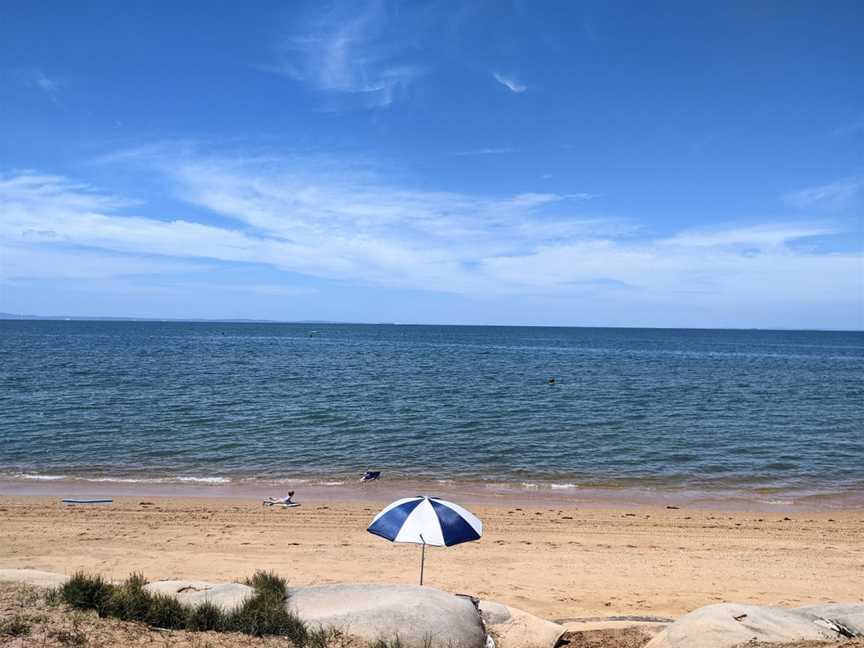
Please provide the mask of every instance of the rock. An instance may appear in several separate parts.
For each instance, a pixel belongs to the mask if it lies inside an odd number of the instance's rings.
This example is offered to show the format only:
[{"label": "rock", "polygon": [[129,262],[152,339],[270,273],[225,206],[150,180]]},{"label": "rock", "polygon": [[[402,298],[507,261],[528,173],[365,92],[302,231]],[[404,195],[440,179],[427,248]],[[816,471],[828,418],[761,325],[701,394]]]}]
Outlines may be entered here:
[{"label": "rock", "polygon": [[28,569],[0,569],[0,582],[13,582],[31,585],[41,587],[54,587],[62,584],[66,580],[66,576],[57,573]]},{"label": "rock", "polygon": [[147,584],[144,588],[153,593],[160,593],[173,595],[183,603],[195,605],[208,601],[228,610],[238,607],[244,599],[252,595],[254,591],[251,587],[237,583],[212,583],[204,581],[186,580],[173,580],[169,581],[158,581]]},{"label": "rock", "polygon": [[481,600],[479,603],[479,608],[484,622],[487,626],[503,624],[509,621],[513,617],[509,607],[493,601]]},{"label": "rock", "polygon": [[486,636],[479,614],[470,599],[453,595],[430,587],[407,585],[341,584],[290,589],[289,608],[310,626],[338,630],[368,642],[374,642],[380,639],[391,641],[398,635],[401,645],[407,648],[432,646],[442,648],[484,648]]},{"label": "rock", "polygon": [[864,605],[835,605],[813,606],[791,609],[735,604],[718,604],[700,608],[683,616],[647,644],[646,648],[728,648],[752,640],[770,643],[811,640],[816,641],[835,640],[864,633]]},{"label": "rock", "polygon": [[[483,618],[470,598],[451,594],[433,588],[409,585],[341,584],[321,586],[289,588],[288,607],[310,626],[337,630],[368,642],[374,642],[380,639],[391,641],[398,635],[401,645],[407,648],[485,648],[487,628],[499,648],[554,648],[566,630],[563,626],[537,617],[521,610],[490,601],[482,601],[479,605]],[[187,604],[194,605],[209,601],[227,610],[234,609],[255,592],[252,587],[237,583],[217,583],[193,580],[171,580],[148,583],[145,587],[149,592],[168,594]],[[55,586],[66,581],[65,575],[26,569],[0,569],[0,582],[17,582],[40,586]]]},{"label": "rock", "polygon": [[[822,625],[826,622],[843,636],[864,636],[864,604],[826,604],[794,608],[796,612],[815,619],[815,623]],[[844,629],[848,634],[844,633]]]},{"label": "rock", "polygon": [[556,623],[537,617],[519,609],[510,607],[491,601],[481,600],[479,606],[487,630],[494,640],[497,648],[554,648],[565,633],[567,628]]}]

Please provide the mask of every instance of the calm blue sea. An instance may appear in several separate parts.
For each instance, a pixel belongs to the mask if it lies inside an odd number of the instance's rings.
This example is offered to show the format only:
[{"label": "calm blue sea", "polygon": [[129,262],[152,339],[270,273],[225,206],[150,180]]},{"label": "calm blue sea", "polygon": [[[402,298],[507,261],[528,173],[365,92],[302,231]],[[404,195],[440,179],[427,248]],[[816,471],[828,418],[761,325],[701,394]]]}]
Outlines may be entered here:
[{"label": "calm blue sea", "polygon": [[627,487],[814,492],[864,491],[864,333],[573,328],[5,321],[0,322],[0,475],[28,479],[62,478],[222,482],[311,480],[329,484],[356,477],[366,469],[381,469],[391,478],[456,480],[545,488]]}]

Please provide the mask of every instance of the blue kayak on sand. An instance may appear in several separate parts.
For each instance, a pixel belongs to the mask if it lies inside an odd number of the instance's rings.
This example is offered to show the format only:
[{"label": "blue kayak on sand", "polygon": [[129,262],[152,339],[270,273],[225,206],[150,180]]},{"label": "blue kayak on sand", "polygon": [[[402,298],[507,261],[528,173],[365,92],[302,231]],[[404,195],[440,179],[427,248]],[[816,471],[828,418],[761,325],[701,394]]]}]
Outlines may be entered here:
[{"label": "blue kayak on sand", "polygon": [[113,503],[113,499],[63,499],[61,503],[68,504],[100,504]]}]

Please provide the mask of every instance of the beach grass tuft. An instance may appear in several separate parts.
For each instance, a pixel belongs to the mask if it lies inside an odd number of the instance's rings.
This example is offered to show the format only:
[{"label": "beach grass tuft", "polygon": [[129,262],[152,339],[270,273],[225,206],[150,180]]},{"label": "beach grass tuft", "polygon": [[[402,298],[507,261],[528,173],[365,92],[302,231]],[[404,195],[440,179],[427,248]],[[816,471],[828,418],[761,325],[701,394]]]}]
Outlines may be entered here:
[{"label": "beach grass tuft", "polygon": [[189,606],[185,606],[173,596],[161,593],[151,594],[150,605],[145,622],[148,625],[158,628],[172,630],[185,628],[188,622],[189,614]]},{"label": "beach grass tuft", "polygon": [[62,590],[62,586],[58,586],[56,587],[50,587],[46,589],[45,596],[45,601],[49,607],[57,607],[63,604],[64,600]]},{"label": "beach grass tuft", "polygon": [[254,589],[256,593],[268,592],[277,596],[282,596],[287,600],[287,580],[271,571],[258,570],[251,578],[246,579],[246,584]]},{"label": "beach grass tuft", "polygon": [[296,644],[300,646],[306,645],[309,637],[309,631],[301,620],[286,608],[288,597],[287,583],[284,579],[270,572],[258,571],[247,582],[254,588],[255,594],[248,598],[235,610],[229,615],[229,629],[258,636],[265,635],[280,635],[287,636]]},{"label": "beach grass tuft", "polygon": [[153,596],[144,588],[146,581],[140,573],[132,573],[123,584],[118,587],[113,587],[107,606],[107,615],[130,621],[147,622],[153,603]]},{"label": "beach grass tuft", "polygon": [[31,622],[27,617],[20,615],[16,615],[8,619],[0,621],[0,636],[21,637],[31,634]]},{"label": "beach grass tuft", "polygon": [[114,591],[115,587],[99,575],[88,574],[84,572],[77,572],[61,586],[61,594],[63,601],[73,608],[95,610],[100,617],[107,616],[109,611],[109,602]]},{"label": "beach grass tuft", "polygon": [[206,601],[191,608],[187,613],[185,629],[195,631],[225,631],[228,627],[228,616],[220,606],[210,601]]}]

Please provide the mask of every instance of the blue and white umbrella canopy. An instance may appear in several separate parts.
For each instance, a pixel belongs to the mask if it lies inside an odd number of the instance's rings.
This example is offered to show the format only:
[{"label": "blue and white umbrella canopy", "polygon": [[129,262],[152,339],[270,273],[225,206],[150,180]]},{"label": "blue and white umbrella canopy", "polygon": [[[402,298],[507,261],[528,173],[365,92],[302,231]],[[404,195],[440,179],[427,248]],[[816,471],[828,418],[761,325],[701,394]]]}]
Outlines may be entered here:
[{"label": "blue and white umbrella canopy", "polygon": [[394,542],[422,544],[420,582],[422,586],[426,545],[439,546],[451,546],[465,542],[479,540],[482,534],[482,522],[474,515],[459,505],[435,497],[418,496],[395,501],[377,514],[367,529],[369,532]]},{"label": "blue and white umbrella canopy", "polygon": [[396,500],[376,515],[367,530],[371,533],[395,542],[420,544],[436,546],[450,546],[480,539],[482,532],[482,522],[474,515],[459,505],[435,497],[418,496]]}]

